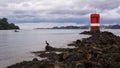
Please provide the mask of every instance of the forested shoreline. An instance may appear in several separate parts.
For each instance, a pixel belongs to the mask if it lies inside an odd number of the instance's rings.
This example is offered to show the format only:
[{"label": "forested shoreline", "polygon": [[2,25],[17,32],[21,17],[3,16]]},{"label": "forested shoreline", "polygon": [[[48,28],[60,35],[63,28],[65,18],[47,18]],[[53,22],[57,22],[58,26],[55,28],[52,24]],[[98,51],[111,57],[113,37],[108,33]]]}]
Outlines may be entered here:
[{"label": "forested shoreline", "polygon": [[19,26],[18,26],[13,23],[9,23],[7,18],[3,18],[1,19],[0,20],[0,30],[4,30],[15,29],[20,29]]}]

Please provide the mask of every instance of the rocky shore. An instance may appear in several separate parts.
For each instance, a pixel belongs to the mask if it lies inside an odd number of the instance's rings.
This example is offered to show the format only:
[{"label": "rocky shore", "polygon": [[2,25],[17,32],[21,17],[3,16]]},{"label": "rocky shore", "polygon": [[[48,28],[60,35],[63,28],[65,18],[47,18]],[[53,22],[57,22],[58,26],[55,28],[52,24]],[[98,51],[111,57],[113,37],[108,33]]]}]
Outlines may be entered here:
[{"label": "rocky shore", "polygon": [[115,35],[110,32],[104,32],[94,33],[86,32],[82,32],[82,34],[90,34],[91,36],[92,37],[81,39],[83,40],[77,40],[67,45],[70,46],[75,46],[75,48],[55,48],[49,45],[46,46],[46,50],[44,51],[31,52],[38,56],[42,58],[46,58],[48,59],[39,60],[36,58],[35,58],[31,61],[26,61],[9,66],[6,68],[119,68],[120,66],[120,37]]}]

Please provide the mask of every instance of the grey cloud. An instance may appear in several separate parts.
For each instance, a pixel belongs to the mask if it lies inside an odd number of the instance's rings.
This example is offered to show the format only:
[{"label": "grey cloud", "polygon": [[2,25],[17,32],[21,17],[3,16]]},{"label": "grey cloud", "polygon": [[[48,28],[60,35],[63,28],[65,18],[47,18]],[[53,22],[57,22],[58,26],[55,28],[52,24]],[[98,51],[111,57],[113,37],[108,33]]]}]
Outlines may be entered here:
[{"label": "grey cloud", "polygon": [[85,11],[87,10],[77,10],[79,11],[71,10],[58,10],[49,12],[51,14],[65,14],[78,15],[84,15],[88,14],[92,12],[91,10]]},{"label": "grey cloud", "polygon": [[[50,0],[52,1],[46,0],[39,0],[41,1],[37,0],[1,0],[0,3],[0,12],[1,10],[0,15],[1,15],[0,17],[5,17],[9,18],[11,22],[17,22],[15,23],[22,22],[83,22],[81,23],[87,22],[88,24],[89,20],[89,17],[87,16],[91,13],[95,12],[96,8],[101,14],[107,15],[108,17],[106,10],[109,11],[114,11],[119,14],[118,16],[118,18],[116,19],[112,19],[111,23],[112,22],[118,22],[118,20],[120,17],[119,15],[120,15],[120,10],[115,11],[117,10],[115,9],[120,9],[120,8],[117,7],[120,7],[120,0],[68,0],[70,1],[66,0],[61,0],[62,1],[64,2],[59,2],[60,0]],[[104,23],[109,22],[111,22],[106,20],[111,20],[111,17],[110,19],[106,19],[105,16],[103,21],[102,19],[102,22],[105,21]]]},{"label": "grey cloud", "polygon": [[26,14],[27,12],[22,10],[18,10],[13,12],[15,14]]},{"label": "grey cloud", "polygon": [[120,6],[117,11],[118,14],[120,14]]},{"label": "grey cloud", "polygon": [[1,3],[5,4],[8,3],[6,4],[11,3],[17,3],[28,2],[28,0],[0,0],[0,4],[3,4]]},{"label": "grey cloud", "polygon": [[120,6],[120,0],[97,0],[99,1],[94,0],[93,1],[89,1],[90,3],[88,4],[92,7],[97,8],[103,10],[108,10],[112,9],[117,8]]}]

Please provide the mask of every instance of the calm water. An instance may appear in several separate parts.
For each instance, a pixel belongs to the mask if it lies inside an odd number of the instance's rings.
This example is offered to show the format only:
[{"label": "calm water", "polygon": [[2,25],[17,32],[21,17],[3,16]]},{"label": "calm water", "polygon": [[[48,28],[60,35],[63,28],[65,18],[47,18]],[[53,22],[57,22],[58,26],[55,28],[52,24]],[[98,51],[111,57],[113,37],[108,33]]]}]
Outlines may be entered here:
[{"label": "calm water", "polygon": [[[12,30],[1,30],[0,33],[0,68],[4,68],[9,65],[19,62],[23,61],[24,60],[32,60],[32,58],[37,57],[29,52],[33,51],[37,51],[46,49],[45,48],[45,44],[46,46],[45,41],[47,40],[50,44],[51,46],[56,47],[60,47],[64,48],[68,46],[65,45],[77,39],[80,39],[85,38],[90,36],[86,35],[79,35],[80,31],[81,32],[86,30],[81,30],[80,29],[74,30],[76,29],[72,30],[63,29],[65,30],[59,29],[60,30],[54,29],[55,30],[47,29],[43,29],[39,30],[20,30],[20,32],[15,32]],[[114,33],[115,34],[120,36],[120,30],[108,30],[106,31],[110,31]]]}]

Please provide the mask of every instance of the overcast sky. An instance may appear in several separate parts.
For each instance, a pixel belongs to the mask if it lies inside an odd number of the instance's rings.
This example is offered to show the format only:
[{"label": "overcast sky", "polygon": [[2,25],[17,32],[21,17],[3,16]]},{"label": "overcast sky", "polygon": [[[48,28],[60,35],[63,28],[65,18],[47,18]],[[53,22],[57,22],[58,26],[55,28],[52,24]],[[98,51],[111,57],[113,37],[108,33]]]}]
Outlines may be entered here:
[{"label": "overcast sky", "polygon": [[[21,26],[23,26],[29,28],[34,24],[34,28],[36,23],[37,27],[39,27],[39,26],[37,25],[44,25],[40,27],[44,27],[47,26],[47,27],[59,25],[65,24],[66,25],[78,25],[83,24],[88,25],[89,23],[89,17],[91,13],[95,13],[96,12],[101,14],[101,24],[120,24],[120,0],[0,0],[0,18],[6,17],[7,19],[8,17],[9,22],[12,22],[17,24]],[[48,26],[47,24],[48,22]]]}]

